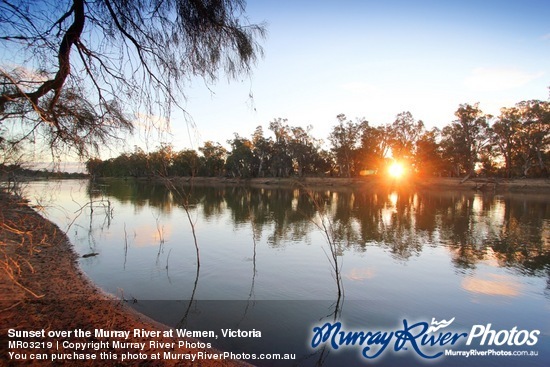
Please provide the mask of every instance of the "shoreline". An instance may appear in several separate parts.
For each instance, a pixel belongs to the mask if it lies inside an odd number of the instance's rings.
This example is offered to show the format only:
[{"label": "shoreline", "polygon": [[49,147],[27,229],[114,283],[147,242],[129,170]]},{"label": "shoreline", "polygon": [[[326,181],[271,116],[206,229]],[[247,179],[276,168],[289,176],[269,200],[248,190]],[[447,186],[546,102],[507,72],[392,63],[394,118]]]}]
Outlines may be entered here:
[{"label": "shoreline", "polygon": [[[380,176],[365,176],[367,177],[347,178],[317,177],[291,178],[250,178],[246,179],[240,178],[212,177],[193,177],[145,178],[138,178],[134,180],[143,181],[164,182],[168,181],[174,184],[214,186],[238,186],[262,188],[292,188],[341,190],[356,189],[377,189],[381,188],[398,189],[441,190],[471,191],[492,193],[550,193],[550,178],[524,179],[516,178],[512,179],[494,178],[473,178],[463,182],[463,178],[433,177],[424,178],[420,177],[404,177],[400,179],[391,179]],[[105,178],[106,180],[119,178]]]},{"label": "shoreline", "polygon": [[[63,231],[29,207],[25,201],[19,200],[0,191],[0,268],[0,364],[11,366],[51,366],[60,364],[51,360],[38,360],[14,361],[9,359],[8,352],[29,353],[28,349],[8,349],[8,333],[8,329],[23,330],[72,330],[79,329],[92,332],[90,337],[69,338],[75,342],[99,342],[93,334],[93,329],[118,330],[143,329],[149,331],[163,331],[171,329],[135,311],[122,300],[107,294],[93,284],[77,265],[79,257]],[[177,346],[178,341],[183,340],[193,343],[198,341],[191,338],[161,337],[155,338],[130,336],[125,342],[145,343],[145,350],[133,347],[124,350],[116,349],[112,344],[100,351],[110,353],[161,353],[165,352],[180,353],[223,353],[212,348],[190,348]],[[132,366],[136,365],[159,366],[196,366],[195,362],[187,360],[135,360],[127,363],[116,360],[97,359],[85,361],[76,365],[97,366]],[[217,359],[199,361],[202,366],[251,366],[243,361]],[[152,340],[176,344],[171,348],[154,348],[148,343]],[[51,348],[40,349],[38,353],[72,353],[73,350],[62,351]],[[91,347],[77,353],[100,353]],[[33,338],[26,341],[50,341],[52,338]],[[75,365],[73,361],[69,360],[69,365]]]}]

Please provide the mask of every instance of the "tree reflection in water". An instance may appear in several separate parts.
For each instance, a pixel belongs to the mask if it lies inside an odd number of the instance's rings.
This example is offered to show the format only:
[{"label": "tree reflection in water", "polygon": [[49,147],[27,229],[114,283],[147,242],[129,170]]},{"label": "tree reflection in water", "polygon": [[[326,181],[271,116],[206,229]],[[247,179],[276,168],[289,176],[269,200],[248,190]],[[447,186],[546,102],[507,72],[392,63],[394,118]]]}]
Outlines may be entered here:
[{"label": "tree reflection in water", "polygon": [[[322,213],[331,224],[335,243],[339,244],[339,255],[345,255],[346,251],[364,252],[368,246],[375,245],[386,249],[398,260],[405,261],[420,254],[425,246],[446,246],[451,253],[453,263],[458,271],[475,268],[480,261],[496,259],[499,266],[510,268],[522,273],[540,276],[548,272],[550,261],[550,202],[543,195],[478,193],[469,191],[417,191],[383,188],[374,190],[350,189],[280,189],[229,187],[208,187],[188,186],[187,191],[189,204],[200,206],[204,218],[219,216],[228,210],[234,227],[239,228],[245,225],[252,225],[256,238],[267,238],[267,243],[274,248],[289,246],[298,242],[311,243],[311,232],[316,230],[316,218],[320,215],[318,203],[322,204]],[[180,205],[165,186],[142,182],[130,183],[116,180],[101,188],[106,195],[113,196],[122,202],[132,202],[137,213],[147,205],[156,207],[168,213],[176,206]],[[317,204],[310,199],[313,192]],[[90,195],[99,192],[90,188]]]},{"label": "tree reflection in water", "polygon": [[[546,196],[533,194],[499,194],[468,191],[412,191],[396,188],[361,189],[297,187],[286,189],[235,186],[213,187],[183,185],[171,190],[164,185],[137,181],[108,180],[99,190],[89,185],[84,202],[112,201],[115,215],[106,223],[96,210],[94,221],[80,220],[78,229],[86,228],[96,239],[100,256],[82,262],[95,281],[110,291],[121,285],[126,294],[154,301],[151,306],[141,300],[134,306],[170,325],[201,328],[227,321],[232,328],[268,325],[285,329],[277,337],[288,345],[302,344],[313,321],[333,319],[352,320],[360,326],[392,326],[399,315],[420,316],[449,312],[466,324],[483,322],[506,323],[521,319],[525,328],[539,327],[534,320],[544,316],[545,305],[550,297],[550,202]],[[334,359],[334,352],[303,350],[301,356],[307,363]],[[166,253],[154,264],[158,243],[156,217],[165,231]],[[74,241],[81,251],[90,251],[85,240]],[[296,333],[289,335],[287,329],[293,325]]]}]

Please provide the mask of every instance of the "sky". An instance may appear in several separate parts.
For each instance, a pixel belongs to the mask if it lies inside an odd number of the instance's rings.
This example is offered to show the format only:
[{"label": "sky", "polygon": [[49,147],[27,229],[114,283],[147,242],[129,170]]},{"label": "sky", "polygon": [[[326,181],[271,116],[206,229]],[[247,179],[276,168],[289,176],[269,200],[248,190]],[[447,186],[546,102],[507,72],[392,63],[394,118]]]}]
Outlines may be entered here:
[{"label": "sky", "polygon": [[170,124],[170,134],[146,133],[139,129],[134,138],[125,139],[125,144],[102,152],[101,158],[106,159],[126,151],[133,151],[135,144],[148,151],[156,150],[161,142],[172,144],[176,150],[197,149],[207,141],[218,142],[229,148],[227,141],[236,134],[249,138],[257,126],[263,126],[265,136],[270,136],[269,123],[278,118],[287,119],[290,126],[312,127],[311,135],[326,142],[330,132],[337,123],[336,115],[343,113],[349,120],[366,119],[373,126],[392,123],[398,113],[408,111],[428,128],[445,126],[455,120],[454,113],[462,103],[479,103],[483,112],[498,115],[501,107],[510,107],[523,100],[550,98],[550,0],[499,1],[469,0],[454,1],[350,0],[248,0],[245,14],[251,23],[266,23],[267,37],[261,41],[265,56],[256,63],[251,75],[231,81],[221,74],[218,82],[208,87],[198,78],[186,87],[186,99],[180,103],[192,119],[192,125],[181,111],[174,111]]},{"label": "sky", "polygon": [[[364,118],[373,126],[394,122],[397,113],[409,111],[429,128],[446,126],[455,119],[454,113],[460,104],[479,102],[483,112],[498,115],[501,107],[510,107],[523,100],[549,98],[550,72],[550,2],[530,0],[514,1],[355,1],[348,0],[332,1],[281,0],[277,1],[248,1],[246,13],[251,23],[266,22],[268,35],[262,42],[265,56],[259,60],[251,75],[229,83],[223,75],[216,84],[207,89],[199,79],[187,88],[187,99],[183,105],[197,127],[192,129],[179,112],[174,113],[171,123],[171,136],[161,138],[174,144],[176,149],[197,148],[209,140],[228,146],[227,141],[237,134],[249,138],[257,126],[262,125],[267,136],[269,122],[277,118],[286,118],[291,126],[313,126],[311,133],[314,137],[326,140],[340,113],[344,113],[349,119]],[[147,147],[153,150],[156,141],[148,140]]]}]

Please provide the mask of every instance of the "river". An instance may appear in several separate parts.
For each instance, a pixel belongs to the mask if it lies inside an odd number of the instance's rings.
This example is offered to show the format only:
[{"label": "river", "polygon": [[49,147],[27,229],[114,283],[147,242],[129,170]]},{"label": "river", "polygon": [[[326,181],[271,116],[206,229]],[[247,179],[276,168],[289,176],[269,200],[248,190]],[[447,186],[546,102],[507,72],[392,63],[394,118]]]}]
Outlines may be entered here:
[{"label": "river", "polygon": [[[175,186],[122,180],[109,180],[93,184],[86,180],[32,181],[25,190],[33,203],[41,205],[44,215],[66,231],[80,258],[80,267],[100,287],[143,313],[170,326],[208,332],[217,329],[218,338],[206,338],[213,346],[236,353],[296,353],[296,365],[418,365],[539,366],[550,365],[550,199],[547,195],[478,193],[467,191],[409,191],[398,187],[374,189],[268,189],[264,188]],[[341,326],[341,331],[372,332],[364,340],[345,345],[328,335],[314,349],[316,330],[320,333],[323,325]],[[458,339],[420,342],[425,326],[435,327],[442,321],[451,323],[432,330],[435,336],[447,332]],[[450,349],[457,351],[476,350],[477,356],[437,355]],[[292,366],[292,362],[272,361],[248,361],[261,366]],[[244,337],[223,338],[229,330],[249,333]],[[505,353],[539,353],[535,356],[509,356]]]}]

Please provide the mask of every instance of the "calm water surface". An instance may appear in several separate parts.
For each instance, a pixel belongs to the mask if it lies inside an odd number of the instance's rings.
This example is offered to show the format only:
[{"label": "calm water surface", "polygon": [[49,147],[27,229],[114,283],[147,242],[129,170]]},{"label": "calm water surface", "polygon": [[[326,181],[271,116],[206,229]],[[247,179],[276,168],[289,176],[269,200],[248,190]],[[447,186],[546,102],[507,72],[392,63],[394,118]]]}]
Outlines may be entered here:
[{"label": "calm water surface", "polygon": [[[309,348],[312,327],[339,319],[348,330],[396,330],[403,327],[403,319],[414,322],[455,318],[451,332],[469,331],[474,324],[492,324],[493,329],[541,330],[539,341],[534,347],[501,347],[497,349],[538,350],[539,357],[512,357],[476,358],[444,357],[435,361],[436,365],[523,366],[550,366],[550,197],[543,195],[524,194],[504,195],[446,191],[412,192],[393,189],[343,191],[325,190],[183,187],[170,190],[165,185],[112,180],[94,184],[74,181],[32,182],[27,190],[31,198],[45,207],[44,214],[66,231],[79,254],[99,253],[80,260],[81,267],[98,286],[120,298],[126,299],[138,310],[168,325],[201,330],[217,330],[222,327],[262,330],[264,336],[258,340],[218,340],[212,342],[224,350],[298,353],[298,365],[315,365],[320,360],[327,366],[347,364],[366,365],[427,365],[412,352],[388,353],[374,361],[363,360],[360,347],[324,354]],[[336,273],[327,234],[337,257]],[[255,363],[261,365],[290,365],[277,362]]]}]

